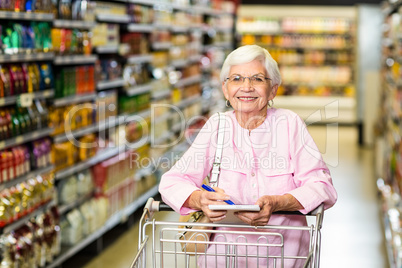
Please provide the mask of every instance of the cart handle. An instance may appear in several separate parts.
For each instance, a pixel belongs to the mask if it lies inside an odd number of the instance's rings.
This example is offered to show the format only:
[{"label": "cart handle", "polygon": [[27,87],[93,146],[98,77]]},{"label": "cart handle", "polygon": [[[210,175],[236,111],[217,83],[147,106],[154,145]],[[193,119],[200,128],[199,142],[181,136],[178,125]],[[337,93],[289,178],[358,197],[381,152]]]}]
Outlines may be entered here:
[{"label": "cart handle", "polygon": [[[165,203],[161,201],[156,201],[152,198],[149,198],[146,204],[144,209],[148,210],[149,213],[160,211],[173,211],[173,210],[170,206]],[[274,215],[298,215],[303,216],[307,215],[308,216],[312,216],[323,215],[324,210],[324,206],[322,203],[321,205],[317,207],[317,208],[306,214],[304,214],[298,211],[281,211],[273,212]]]}]

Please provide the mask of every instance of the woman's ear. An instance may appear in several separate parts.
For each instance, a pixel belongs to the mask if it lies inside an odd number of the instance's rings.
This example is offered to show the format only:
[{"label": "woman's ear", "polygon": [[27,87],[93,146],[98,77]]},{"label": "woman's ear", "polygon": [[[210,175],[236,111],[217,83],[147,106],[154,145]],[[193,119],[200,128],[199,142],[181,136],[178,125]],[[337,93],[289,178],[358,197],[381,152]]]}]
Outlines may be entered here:
[{"label": "woman's ear", "polygon": [[269,100],[271,100],[276,96],[278,89],[279,86],[277,84],[275,85],[271,88],[271,91],[269,95]]},{"label": "woman's ear", "polygon": [[229,96],[228,92],[227,91],[226,83],[224,82],[222,82],[222,91],[226,99],[228,100]]}]

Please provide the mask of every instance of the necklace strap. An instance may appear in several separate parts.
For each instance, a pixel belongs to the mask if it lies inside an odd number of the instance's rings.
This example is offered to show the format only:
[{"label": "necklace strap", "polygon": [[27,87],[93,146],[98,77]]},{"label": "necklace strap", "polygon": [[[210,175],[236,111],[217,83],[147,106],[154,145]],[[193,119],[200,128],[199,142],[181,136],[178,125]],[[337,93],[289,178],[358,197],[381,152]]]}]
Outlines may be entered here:
[{"label": "necklace strap", "polygon": [[214,162],[211,173],[210,182],[210,186],[213,187],[217,187],[219,181],[220,167],[223,150],[224,138],[225,117],[225,114],[221,113],[218,113],[219,117],[218,137],[217,138],[217,149],[216,149]]}]

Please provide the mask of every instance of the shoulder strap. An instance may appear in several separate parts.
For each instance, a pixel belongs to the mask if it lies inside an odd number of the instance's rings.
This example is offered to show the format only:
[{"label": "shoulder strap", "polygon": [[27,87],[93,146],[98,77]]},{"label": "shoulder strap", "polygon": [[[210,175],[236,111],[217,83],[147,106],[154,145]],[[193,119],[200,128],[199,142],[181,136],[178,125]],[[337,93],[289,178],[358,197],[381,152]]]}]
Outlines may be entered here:
[{"label": "shoulder strap", "polygon": [[218,113],[219,117],[218,135],[217,140],[217,145],[214,162],[213,167],[211,173],[210,182],[210,186],[215,187],[219,186],[218,185],[219,179],[220,167],[223,149],[224,138],[225,118],[225,114],[221,113]]}]

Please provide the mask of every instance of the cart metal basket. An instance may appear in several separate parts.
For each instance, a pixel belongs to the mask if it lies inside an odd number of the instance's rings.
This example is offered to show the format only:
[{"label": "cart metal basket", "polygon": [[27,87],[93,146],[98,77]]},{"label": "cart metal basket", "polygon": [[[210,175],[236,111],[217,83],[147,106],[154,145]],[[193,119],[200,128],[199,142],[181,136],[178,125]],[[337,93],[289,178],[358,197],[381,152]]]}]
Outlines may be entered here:
[{"label": "cart metal basket", "polygon": [[[324,211],[323,204],[307,215],[316,218],[309,226],[275,226],[271,225],[254,227],[240,224],[194,223],[185,223],[186,226],[191,226],[191,232],[198,232],[196,241],[186,241],[184,235],[183,222],[156,221],[153,217],[155,212],[162,211],[173,211],[170,207],[150,197],[145,205],[139,228],[139,249],[130,268],[161,267],[199,267],[197,263],[199,258],[208,259],[208,266],[206,260],[202,267],[211,267],[211,258],[214,267],[256,267],[286,267],[285,260],[292,259],[304,263],[299,267],[318,268],[320,261],[321,233]],[[307,256],[288,256],[284,254],[284,238],[280,230],[295,230],[309,233],[310,240],[309,245],[309,252]],[[186,242],[191,243],[200,243],[208,245],[204,251],[187,252],[184,246]],[[277,212],[273,214],[295,215],[306,216],[298,212]],[[229,234],[237,238],[232,242],[224,238]],[[216,238],[210,240],[205,233],[209,233]],[[253,265],[247,265],[253,259]],[[205,227],[212,227],[212,229],[205,229]],[[250,250],[253,246],[255,250]]]}]

